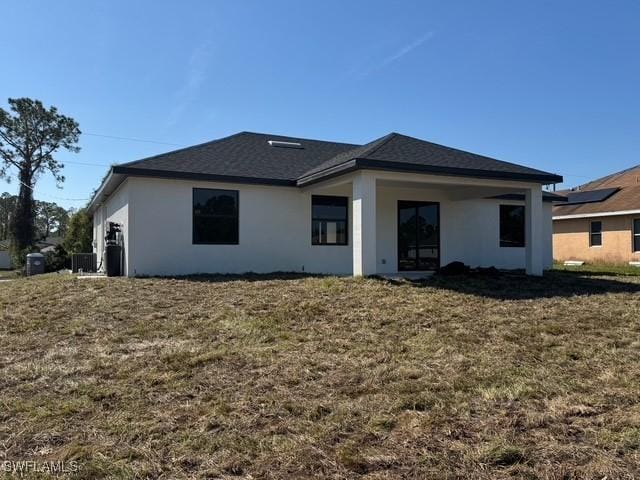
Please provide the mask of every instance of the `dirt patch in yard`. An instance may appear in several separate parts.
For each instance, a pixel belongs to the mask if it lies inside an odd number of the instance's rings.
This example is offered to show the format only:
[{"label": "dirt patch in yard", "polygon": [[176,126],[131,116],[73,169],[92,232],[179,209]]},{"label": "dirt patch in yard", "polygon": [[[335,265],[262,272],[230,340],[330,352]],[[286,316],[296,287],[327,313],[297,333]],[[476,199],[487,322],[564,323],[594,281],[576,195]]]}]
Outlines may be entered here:
[{"label": "dirt patch in yard", "polygon": [[0,286],[0,460],[77,461],[80,469],[66,478],[589,478],[634,478],[640,474],[640,278],[553,272],[541,280],[520,276],[435,278],[419,283],[325,277],[207,277],[180,279],[101,279],[85,281],[63,276],[14,280]]}]

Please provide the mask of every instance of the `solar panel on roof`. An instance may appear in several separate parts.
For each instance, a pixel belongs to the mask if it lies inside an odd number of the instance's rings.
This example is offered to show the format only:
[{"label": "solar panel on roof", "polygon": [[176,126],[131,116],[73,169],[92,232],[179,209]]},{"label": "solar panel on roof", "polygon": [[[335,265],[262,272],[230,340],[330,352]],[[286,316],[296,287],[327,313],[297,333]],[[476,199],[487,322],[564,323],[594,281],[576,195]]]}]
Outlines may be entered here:
[{"label": "solar panel on roof", "polygon": [[600,202],[605,200],[621,189],[617,188],[611,188],[587,191],[581,191],[569,192],[568,197],[568,202],[563,205],[566,205],[592,203]]}]

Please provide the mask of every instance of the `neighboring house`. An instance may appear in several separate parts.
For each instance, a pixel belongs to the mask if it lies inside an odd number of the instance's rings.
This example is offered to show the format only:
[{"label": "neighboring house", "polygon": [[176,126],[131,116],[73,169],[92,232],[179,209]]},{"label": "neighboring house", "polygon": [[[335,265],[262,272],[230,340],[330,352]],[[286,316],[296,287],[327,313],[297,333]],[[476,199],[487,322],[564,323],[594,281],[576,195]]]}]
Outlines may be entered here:
[{"label": "neighboring house", "polygon": [[554,259],[558,261],[575,260],[590,262],[619,263],[640,262],[640,165],[596,180],[571,190],[557,193],[567,196],[569,202],[556,205],[553,210],[553,243]]},{"label": "neighboring house", "polygon": [[[0,269],[8,269],[12,268],[12,265],[10,251],[10,240],[0,240]],[[56,246],[62,243],[63,239],[62,237],[46,237],[48,238],[37,241],[35,245],[40,252],[44,254],[45,253],[55,251]]]},{"label": "neighboring house", "polygon": [[0,269],[10,269],[12,266],[10,251],[10,244],[9,240],[0,240]]},{"label": "neighboring house", "polygon": [[64,239],[61,237],[52,237],[50,236],[36,242],[36,247],[39,249],[40,253],[54,252],[56,247],[62,243]]},{"label": "neighboring house", "polygon": [[507,269],[525,268],[528,273],[538,275],[552,264],[551,201],[558,197],[542,191],[542,186],[563,181],[557,175],[393,133],[362,146],[358,145],[243,132],[219,140],[112,167],[87,208],[94,218],[94,244],[97,255],[103,255],[105,230],[110,221],[122,225],[123,269],[126,275],[167,275],[222,272],[227,273],[290,271],[363,275],[432,270],[456,260],[474,266],[494,266]]}]

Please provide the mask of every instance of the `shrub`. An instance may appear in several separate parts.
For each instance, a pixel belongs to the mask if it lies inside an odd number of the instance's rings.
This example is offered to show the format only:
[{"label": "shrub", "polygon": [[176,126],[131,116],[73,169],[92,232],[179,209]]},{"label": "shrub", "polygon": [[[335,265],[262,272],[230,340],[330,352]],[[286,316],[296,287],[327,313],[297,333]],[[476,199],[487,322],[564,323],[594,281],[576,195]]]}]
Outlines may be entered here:
[{"label": "shrub", "polygon": [[93,229],[92,218],[83,208],[71,216],[63,245],[65,249],[68,253],[87,253],[92,251]]},{"label": "shrub", "polygon": [[45,253],[45,272],[54,272],[65,269],[69,268],[70,258],[64,247],[61,245],[57,245],[53,251],[49,251]]},{"label": "shrub", "polygon": [[38,249],[34,246],[23,249],[17,249],[13,243],[10,251],[11,255],[11,261],[14,269],[22,271],[24,273],[26,270],[26,258],[29,253],[38,252]]}]

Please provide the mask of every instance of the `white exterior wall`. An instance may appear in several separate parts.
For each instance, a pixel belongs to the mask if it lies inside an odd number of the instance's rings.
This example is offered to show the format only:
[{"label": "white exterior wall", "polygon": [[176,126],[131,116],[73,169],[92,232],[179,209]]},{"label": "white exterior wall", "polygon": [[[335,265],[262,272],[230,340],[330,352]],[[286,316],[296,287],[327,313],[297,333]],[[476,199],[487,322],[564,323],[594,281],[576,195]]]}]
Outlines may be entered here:
[{"label": "white exterior wall", "polygon": [[[330,189],[304,191],[294,187],[283,187],[146,178],[130,178],[130,232],[133,242],[129,250],[129,275],[174,275],[200,273],[231,273],[289,271],[320,273],[350,274],[352,270],[352,241],[346,246],[312,246],[311,241],[311,194],[339,195],[351,197],[351,185]],[[192,240],[192,188],[217,188],[239,191],[239,245],[193,245]],[[350,208],[349,223],[352,213]]]},{"label": "white exterior wall", "polygon": [[543,267],[546,269],[550,269],[553,265],[553,239],[552,202],[543,202],[543,249]]},{"label": "white exterior wall", "polygon": [[4,250],[0,251],[0,269],[10,269],[11,267],[11,259],[10,252],[7,250]]},{"label": "white exterior wall", "polygon": [[[130,177],[96,211],[94,217],[94,237],[99,258],[102,252],[106,222],[113,221],[123,225],[124,273],[128,275],[176,275],[200,273],[230,273],[290,271],[316,273],[353,274],[352,201],[352,183],[346,183],[332,188],[302,189],[297,188],[135,177]],[[521,201],[476,199],[455,201],[448,199],[442,191],[425,188],[408,188],[378,186],[376,190],[376,269],[378,273],[397,273],[397,200],[435,201],[440,203],[441,265],[458,260],[472,266],[493,266],[506,269],[525,268],[525,248],[502,248],[499,243],[499,204],[525,204]],[[192,245],[192,188],[219,188],[239,191],[239,245]],[[312,246],[311,241],[311,198],[313,194],[349,196],[349,242],[347,246]],[[552,236],[551,203],[543,204],[544,268],[552,266]]]},{"label": "white exterior wall", "polygon": [[[129,275],[129,249],[131,244],[129,236],[129,217],[130,209],[129,196],[131,191],[130,180],[125,180],[108,198],[103,204],[98,207],[94,213],[93,219],[94,243],[94,251],[97,255],[97,262],[99,266],[104,252],[104,239],[108,226],[108,222],[118,223],[122,226],[121,243],[123,254],[123,275]],[[102,268],[106,266],[103,263]]]},{"label": "white exterior wall", "polygon": [[[398,271],[397,212],[398,200],[440,202],[440,219],[441,267],[453,261],[461,261],[473,267],[485,267],[494,266],[501,269],[522,269],[525,265],[525,248],[500,247],[499,232],[499,208],[500,204],[524,205],[524,201],[485,199],[478,199],[451,201],[440,191],[433,191],[423,188],[402,188],[378,187],[377,198],[377,267],[379,273],[394,273]],[[544,267],[549,268],[552,264],[552,248],[551,203],[545,202],[543,206],[544,224],[543,228],[544,240]]]}]

